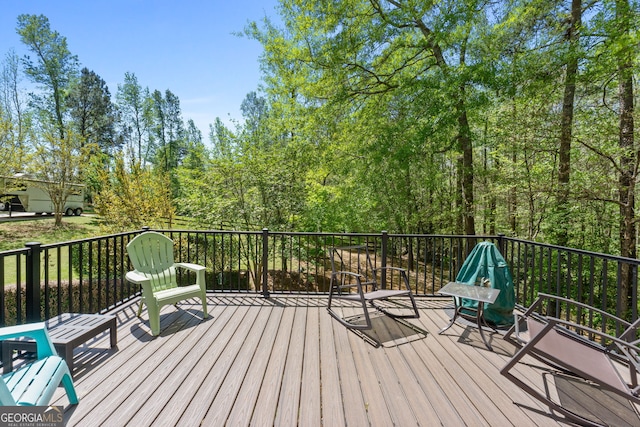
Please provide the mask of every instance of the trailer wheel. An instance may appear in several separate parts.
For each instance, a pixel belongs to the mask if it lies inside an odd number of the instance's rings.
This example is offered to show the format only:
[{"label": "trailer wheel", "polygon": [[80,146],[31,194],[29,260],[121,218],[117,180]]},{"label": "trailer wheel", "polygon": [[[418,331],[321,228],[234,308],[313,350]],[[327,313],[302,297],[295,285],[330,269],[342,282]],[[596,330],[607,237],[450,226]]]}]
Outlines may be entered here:
[{"label": "trailer wheel", "polygon": [[0,211],[8,210],[7,209],[7,207],[5,203],[4,202],[0,202]]},{"label": "trailer wheel", "polygon": [[81,216],[83,212],[83,209],[79,207],[75,209],[74,214],[77,216]]},{"label": "trailer wheel", "polygon": [[65,216],[72,216],[74,212],[73,213],[73,209],[69,208],[67,208],[65,212]]}]

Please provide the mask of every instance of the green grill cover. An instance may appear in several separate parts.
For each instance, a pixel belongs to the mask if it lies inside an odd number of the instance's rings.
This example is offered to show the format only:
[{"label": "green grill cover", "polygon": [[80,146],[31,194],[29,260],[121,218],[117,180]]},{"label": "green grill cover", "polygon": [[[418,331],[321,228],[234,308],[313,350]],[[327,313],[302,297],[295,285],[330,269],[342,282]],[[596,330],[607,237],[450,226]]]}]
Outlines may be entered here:
[{"label": "green grill cover", "polygon": [[[486,304],[484,311],[484,316],[487,321],[497,326],[514,324],[513,311],[515,304],[515,295],[513,281],[508,265],[495,245],[490,242],[482,242],[476,245],[463,264],[456,278],[456,282],[462,283],[472,286],[489,286],[496,289],[500,289],[500,293],[494,304]],[[463,299],[461,303],[463,307],[477,309],[477,301]]]}]

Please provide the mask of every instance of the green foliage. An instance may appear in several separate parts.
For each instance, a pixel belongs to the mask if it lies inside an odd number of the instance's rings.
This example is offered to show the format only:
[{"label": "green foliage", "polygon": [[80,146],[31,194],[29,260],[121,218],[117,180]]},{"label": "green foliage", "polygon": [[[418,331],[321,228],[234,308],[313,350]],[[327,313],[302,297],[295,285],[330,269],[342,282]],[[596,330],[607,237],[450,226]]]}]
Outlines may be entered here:
[{"label": "green foliage", "polygon": [[[99,209],[118,231],[152,224],[176,210],[204,227],[309,231],[388,231],[411,233],[501,233],[599,251],[627,253],[637,218],[633,197],[638,170],[637,131],[628,130],[638,115],[628,97],[637,104],[638,56],[638,1],[584,2],[580,25],[576,25],[570,2],[524,1],[490,3],[473,1],[415,2],[351,0],[313,2],[282,0],[280,26],[268,20],[247,25],[245,35],[259,41],[265,49],[261,60],[264,82],[261,92],[250,92],[241,105],[244,120],[231,129],[216,119],[206,142],[194,124],[182,121],[179,99],[172,92],[144,89],[133,73],[126,73],[116,95],[120,118],[113,139],[108,136],[83,176],[100,198]],[[24,60],[25,73],[42,87],[35,100],[34,123],[81,129],[81,115],[66,109],[72,100],[101,98],[106,109],[107,92],[100,78],[86,71],[76,80],[76,58],[68,51],[65,38],[50,29],[46,17],[23,15],[17,29],[32,52],[42,45],[45,60]],[[18,108],[4,97],[0,105],[0,143],[18,157],[27,150],[17,140],[37,140],[17,124]],[[120,140],[126,144],[113,164],[106,147],[117,148]],[[60,67],[46,73],[46,58],[58,58]],[[572,122],[563,119],[573,89]],[[56,99],[56,88],[73,96]],[[560,143],[570,130],[570,145]],[[79,131],[87,143],[94,138]],[[10,72],[3,82],[14,82]],[[621,118],[628,124],[624,135]]]},{"label": "green foliage", "polygon": [[124,84],[118,85],[117,98],[117,103],[121,116],[121,131],[129,152],[133,153],[133,157],[145,167],[147,161],[151,161],[152,139],[150,132],[152,121],[152,107],[149,89],[143,89],[140,85],[135,74],[127,72],[124,77]]},{"label": "green foliage", "polygon": [[12,175],[22,170],[24,159],[28,148],[27,143],[31,129],[31,115],[26,111],[20,85],[20,61],[15,53],[11,50],[0,64],[0,175]]},{"label": "green foliage", "polygon": [[72,84],[67,98],[67,102],[76,132],[81,136],[85,144],[89,144],[100,149],[101,153],[113,154],[122,143],[117,136],[115,126],[117,118],[116,110],[105,82],[95,72],[89,71],[86,67],[81,70],[80,79]]},{"label": "green foliage", "polygon": [[68,49],[66,38],[50,28],[48,18],[42,15],[25,15],[18,16],[18,24],[17,31],[23,43],[32,51],[35,56],[33,60],[28,56],[24,58],[25,72],[33,82],[43,87],[43,93],[32,93],[32,102],[36,105],[40,118],[56,128],[60,138],[64,139],[65,127],[64,118],[67,108],[65,101],[65,92],[77,74],[78,60]]},{"label": "green foliage", "polygon": [[53,126],[48,129],[44,129],[40,136],[43,140],[35,142],[35,151],[31,153],[28,172],[42,181],[35,182],[37,186],[41,187],[49,196],[51,200],[55,217],[56,226],[61,226],[66,201],[75,189],[70,184],[80,183],[84,165],[88,160],[93,147],[89,145],[83,146],[81,137],[72,130],[67,130],[62,138],[58,135],[57,130]]},{"label": "green foliage", "polygon": [[4,117],[2,109],[0,109],[0,166],[0,175],[6,175],[10,174],[11,170],[15,168],[14,164],[12,168],[15,157],[15,152],[17,148],[12,137],[13,126],[11,121]]},{"label": "green foliage", "polygon": [[117,157],[113,173],[104,170],[99,177],[101,190],[95,197],[95,209],[104,219],[103,227],[108,232],[118,232],[142,228],[143,226],[160,227],[171,223],[173,219],[175,210],[169,192],[169,181],[166,174],[142,168],[140,164],[134,161],[130,166],[130,170],[125,169],[125,163],[122,157]]}]

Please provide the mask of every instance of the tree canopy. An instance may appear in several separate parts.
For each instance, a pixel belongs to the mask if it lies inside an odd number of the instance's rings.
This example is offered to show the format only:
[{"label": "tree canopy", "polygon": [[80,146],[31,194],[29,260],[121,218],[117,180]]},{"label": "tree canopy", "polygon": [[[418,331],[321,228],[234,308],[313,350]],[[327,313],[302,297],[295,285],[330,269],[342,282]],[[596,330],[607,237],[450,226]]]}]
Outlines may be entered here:
[{"label": "tree canopy", "polygon": [[[0,104],[0,147],[2,152],[33,153],[45,122],[59,130],[59,141],[70,130],[80,143],[96,147],[81,173],[103,213],[111,212],[121,228],[133,226],[106,203],[127,211],[140,182],[165,182],[169,194],[154,186],[141,201],[149,215],[174,215],[163,204],[203,226],[300,231],[379,231],[444,234],[503,234],[636,257],[636,184],[640,168],[637,130],[639,7],[637,0],[594,1],[420,2],[405,0],[330,0],[319,2],[280,0],[279,21],[248,22],[243,34],[262,43],[262,86],[247,94],[240,106],[244,119],[230,127],[217,118],[205,138],[192,121],[183,119],[179,98],[169,89],[146,88],[132,71],[125,74],[113,100],[104,81],[69,52],[65,41],[42,16],[22,15],[18,20],[18,33],[34,55],[19,63],[9,54],[3,62]],[[28,99],[18,88],[21,74],[39,84],[41,90]],[[53,57],[58,68],[45,67]]]}]

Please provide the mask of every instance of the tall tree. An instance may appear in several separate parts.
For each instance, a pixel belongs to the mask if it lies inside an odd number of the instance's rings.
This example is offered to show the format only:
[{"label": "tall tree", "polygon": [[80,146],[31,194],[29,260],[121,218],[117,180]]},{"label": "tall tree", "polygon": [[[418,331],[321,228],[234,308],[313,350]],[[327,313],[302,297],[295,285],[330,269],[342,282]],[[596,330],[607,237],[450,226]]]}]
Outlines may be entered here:
[{"label": "tall tree", "polygon": [[194,171],[204,171],[206,165],[208,154],[203,141],[201,130],[197,127],[192,119],[189,119],[187,123],[187,127],[185,132],[186,152],[185,158],[183,160],[183,166],[188,169]]},{"label": "tall tree", "polygon": [[[620,218],[620,251],[622,256],[636,259],[637,251],[635,192],[638,177],[639,157],[634,134],[634,82],[633,69],[638,57],[637,52],[638,40],[633,41],[632,30],[637,34],[638,14],[632,10],[630,0],[615,0],[615,17],[613,29],[615,57],[617,67],[619,116],[619,144],[621,156],[620,163],[619,188]],[[623,274],[623,284],[620,297],[625,310],[627,310],[633,282],[631,266],[627,265]]]},{"label": "tall tree", "polygon": [[70,109],[70,114],[76,131],[82,138],[86,144],[92,144],[109,156],[123,144],[116,132],[117,115],[115,107],[111,100],[111,96],[105,81],[94,72],[89,70],[85,67],[81,70],[80,79],[73,84],[67,98],[67,104]]},{"label": "tall tree", "polygon": [[25,108],[23,96],[20,86],[20,68],[19,59],[14,51],[10,51],[2,62],[0,72],[0,154],[0,174],[9,174],[24,170],[24,156],[27,150],[26,143],[30,129],[30,116]]},{"label": "tall tree", "polygon": [[180,163],[185,154],[184,137],[184,124],[182,119],[179,98],[169,90],[166,90],[164,97],[159,90],[155,90],[152,94],[153,118],[153,132],[156,138],[155,164],[165,172],[169,172],[177,167]]},{"label": "tall tree", "polygon": [[252,91],[244,99],[241,104],[241,110],[245,120],[244,125],[244,130],[250,134],[252,138],[259,140],[260,138],[259,131],[260,133],[260,127],[265,125],[266,120],[266,116],[268,109],[267,104],[267,100],[256,93]]},{"label": "tall tree", "polygon": [[576,89],[576,81],[580,56],[580,36],[582,17],[582,0],[571,0],[569,25],[566,34],[568,48],[565,75],[564,90],[560,126],[558,185],[558,194],[556,206],[559,212],[557,240],[555,243],[565,247],[569,242],[569,225],[571,221],[569,213],[570,182],[571,168],[571,150],[574,115],[574,108]]},{"label": "tall tree", "polygon": [[134,73],[126,72],[124,78],[124,84],[118,85],[117,98],[117,103],[121,116],[122,133],[128,136],[135,157],[140,164],[144,167],[150,156],[152,147],[150,133],[149,135],[152,118],[152,112],[149,89],[141,87]]},{"label": "tall tree", "polygon": [[65,100],[65,92],[77,74],[78,70],[78,58],[68,50],[66,37],[62,36],[56,31],[51,30],[48,18],[42,15],[31,15],[23,14],[18,17],[18,24],[17,31],[22,41],[35,56],[34,60],[27,55],[24,60],[25,73],[37,84],[41,85],[43,90],[41,95],[33,95],[33,101],[41,116],[51,122],[56,128],[59,140],[65,140],[66,133],[64,116],[67,111]]},{"label": "tall tree", "polygon": [[357,0],[314,3],[294,0],[281,3],[286,31],[279,31],[268,25],[260,32],[255,25],[249,32],[265,45],[265,61],[268,65],[283,59],[291,66],[271,69],[283,73],[267,81],[277,86],[278,80],[292,82],[286,75],[292,72],[307,83],[296,86],[291,99],[302,99],[310,106],[339,101],[347,110],[356,111],[365,102],[378,103],[382,107],[385,95],[400,90],[410,97],[423,101],[422,116],[432,116],[432,111],[439,111],[439,120],[449,123],[450,151],[456,153],[458,188],[456,192],[460,231],[475,235],[474,194],[473,137],[468,110],[474,108],[472,102],[482,67],[482,54],[477,48],[477,37],[486,21],[483,2],[460,2],[450,1],[440,4],[386,0]]},{"label": "tall tree", "polygon": [[237,144],[235,136],[232,131],[228,129],[218,116],[214,122],[215,123],[209,125],[209,140],[212,145],[212,158],[217,159],[230,158],[237,153]]}]

